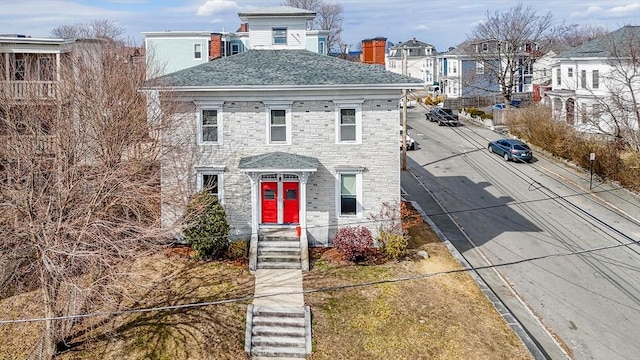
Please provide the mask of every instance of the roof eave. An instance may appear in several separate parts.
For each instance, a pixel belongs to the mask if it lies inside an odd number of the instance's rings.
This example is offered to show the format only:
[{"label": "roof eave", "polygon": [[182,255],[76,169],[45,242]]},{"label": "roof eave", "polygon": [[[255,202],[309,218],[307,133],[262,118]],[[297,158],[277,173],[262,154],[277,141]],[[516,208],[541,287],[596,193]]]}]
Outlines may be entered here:
[{"label": "roof eave", "polygon": [[366,84],[344,85],[301,85],[297,86],[267,85],[235,86],[230,87],[228,86],[156,86],[142,87],[141,90],[153,90],[177,92],[177,91],[186,92],[217,91],[235,92],[244,91],[266,90],[275,91],[289,91],[312,90],[341,90],[350,89],[359,90],[363,89],[376,90],[391,90],[414,89],[423,89],[424,83],[405,83],[403,84]]}]

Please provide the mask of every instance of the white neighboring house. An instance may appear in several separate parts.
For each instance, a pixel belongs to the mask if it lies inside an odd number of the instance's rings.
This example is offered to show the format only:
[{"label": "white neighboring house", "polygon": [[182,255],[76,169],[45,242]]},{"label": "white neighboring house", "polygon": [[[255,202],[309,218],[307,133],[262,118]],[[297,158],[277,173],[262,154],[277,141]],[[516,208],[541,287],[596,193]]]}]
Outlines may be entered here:
[{"label": "white neighboring house", "polygon": [[[400,143],[398,100],[403,89],[420,89],[423,84],[417,79],[389,72],[379,67],[347,61],[306,50],[299,40],[307,20],[308,14],[294,22],[286,14],[303,10],[288,8],[264,8],[253,11],[249,23],[250,47],[248,51],[181,70],[149,81],[144,90],[148,95],[150,112],[161,111],[164,102],[182,104],[181,110],[173,115],[179,122],[162,135],[167,151],[161,161],[162,221],[167,225],[180,220],[190,194],[206,189],[217,196],[226,210],[234,237],[250,239],[251,269],[256,269],[255,249],[262,233],[271,229],[299,229],[303,269],[308,266],[306,251],[309,245],[327,246],[336,228],[349,225],[365,225],[375,232],[370,216],[381,212],[386,204],[400,205]],[[260,33],[252,36],[253,28]]]},{"label": "white neighboring house", "polygon": [[[149,74],[155,76],[159,76],[201,64],[218,58],[235,55],[251,49],[304,49],[324,55],[328,55],[327,42],[329,30],[313,30],[309,28],[310,21],[316,17],[312,11],[290,7],[269,7],[254,9],[238,14],[242,22],[237,32],[185,31],[164,31],[144,32]],[[274,25],[272,17],[264,17],[265,11],[277,16],[279,20],[278,25]]]},{"label": "white neighboring house", "polygon": [[[619,131],[633,130],[638,131],[638,97],[640,93],[640,79],[637,55],[640,42],[640,26],[625,26],[619,29],[556,56],[552,69],[552,91],[547,92],[554,119],[566,122],[584,132],[604,133],[616,136]],[[635,53],[635,63],[630,59],[632,48]],[[622,105],[614,105],[611,101],[615,98]],[[635,76],[623,75],[624,71]]]},{"label": "white neighboring house", "polygon": [[434,46],[414,38],[405,42],[399,43],[391,47],[385,58],[385,68],[389,71],[403,75],[403,51],[406,56],[406,75],[422,80],[425,87],[434,85],[435,79],[436,61],[436,57],[437,52]]}]

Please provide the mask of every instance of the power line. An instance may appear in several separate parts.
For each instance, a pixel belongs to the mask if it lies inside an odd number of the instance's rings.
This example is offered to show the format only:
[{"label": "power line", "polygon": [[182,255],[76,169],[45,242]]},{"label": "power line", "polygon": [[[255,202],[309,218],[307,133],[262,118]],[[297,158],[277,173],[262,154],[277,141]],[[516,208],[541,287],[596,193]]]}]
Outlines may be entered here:
[{"label": "power line", "polygon": [[290,292],[283,292],[254,296],[247,296],[236,298],[232,298],[214,301],[165,306],[146,308],[140,308],[106,312],[97,312],[63,316],[31,318],[8,320],[0,320],[0,325],[34,322],[79,319],[100,316],[114,316],[137,313],[142,313],[158,311],[165,311],[225,304],[232,303],[238,303],[260,298],[282,295],[304,294],[331,291],[335,291],[393,283],[424,279],[437,276],[505,267],[549,258],[570,256],[602,251],[635,244],[639,244],[636,240],[631,243],[617,244],[575,251],[560,253],[543,255],[497,264],[493,264],[481,266],[470,266],[451,270],[441,271],[418,275],[373,281],[360,283],[326,287]]}]

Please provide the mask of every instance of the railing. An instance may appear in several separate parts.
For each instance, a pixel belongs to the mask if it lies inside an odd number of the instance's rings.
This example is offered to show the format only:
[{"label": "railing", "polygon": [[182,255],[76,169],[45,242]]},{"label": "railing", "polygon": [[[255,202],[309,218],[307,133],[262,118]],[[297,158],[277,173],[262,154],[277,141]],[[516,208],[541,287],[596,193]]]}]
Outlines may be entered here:
[{"label": "railing", "polygon": [[55,153],[55,140],[54,136],[46,135],[24,135],[4,136],[0,135],[0,143],[9,150],[7,154],[1,154],[5,151],[0,150],[0,154],[5,156],[11,159],[11,152],[24,151],[28,151],[37,155],[44,156],[53,156]]},{"label": "railing", "polygon": [[0,81],[0,92],[2,96],[14,99],[26,100],[27,99],[55,99],[58,95],[58,81]]}]

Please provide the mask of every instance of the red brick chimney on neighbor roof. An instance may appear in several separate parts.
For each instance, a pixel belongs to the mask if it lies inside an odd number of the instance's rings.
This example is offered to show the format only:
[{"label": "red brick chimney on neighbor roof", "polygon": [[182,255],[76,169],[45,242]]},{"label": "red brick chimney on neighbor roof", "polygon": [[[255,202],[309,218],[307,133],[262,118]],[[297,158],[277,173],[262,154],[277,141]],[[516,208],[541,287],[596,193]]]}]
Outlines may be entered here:
[{"label": "red brick chimney on neighbor roof", "polygon": [[385,64],[385,58],[386,44],[387,38],[381,37],[375,37],[377,38],[362,40],[362,55],[361,62],[368,64],[374,64],[384,66]]},{"label": "red brick chimney on neighbor roof", "polygon": [[209,47],[209,61],[222,57],[222,35],[220,34],[212,33],[210,38]]},{"label": "red brick chimney on neighbor roof", "polygon": [[236,31],[239,32],[248,32],[248,23],[243,23],[239,26],[241,27]]}]

